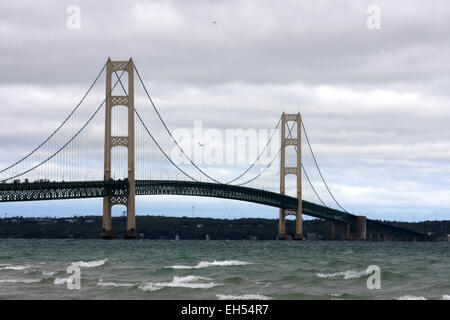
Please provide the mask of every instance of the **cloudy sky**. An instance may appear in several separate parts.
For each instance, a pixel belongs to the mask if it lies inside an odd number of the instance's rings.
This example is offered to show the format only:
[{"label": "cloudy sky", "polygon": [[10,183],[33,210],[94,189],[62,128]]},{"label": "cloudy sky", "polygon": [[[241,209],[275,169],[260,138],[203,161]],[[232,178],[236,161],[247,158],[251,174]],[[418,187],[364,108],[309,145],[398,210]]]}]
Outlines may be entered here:
[{"label": "cloudy sky", "polygon": [[[335,196],[347,210],[373,218],[405,220],[446,219],[450,218],[450,97],[448,88],[450,84],[450,3],[446,1],[255,1],[185,1],[176,1],[7,1],[0,3],[0,96],[2,103],[0,126],[0,147],[2,168],[19,158],[45,138],[73,108],[107,59],[124,60],[133,57],[166,121],[172,129],[190,127],[199,120],[210,128],[273,128],[283,111],[301,113],[323,172]],[[138,199],[138,214],[192,215],[222,217],[259,216],[277,218],[277,209],[231,201],[178,197],[174,200],[162,197]],[[0,214],[45,215],[100,214],[101,202],[97,200],[81,200],[1,205]],[[80,9],[80,28],[69,28],[73,17],[72,4]],[[373,4],[380,10],[379,28],[374,28],[373,20]]]}]

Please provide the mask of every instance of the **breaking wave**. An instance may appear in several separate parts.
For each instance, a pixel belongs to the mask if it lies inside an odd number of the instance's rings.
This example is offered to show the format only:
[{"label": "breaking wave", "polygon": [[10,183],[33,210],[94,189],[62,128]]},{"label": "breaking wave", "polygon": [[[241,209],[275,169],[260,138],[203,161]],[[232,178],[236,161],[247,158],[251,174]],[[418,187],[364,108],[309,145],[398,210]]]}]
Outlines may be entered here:
[{"label": "breaking wave", "polygon": [[330,293],[329,296],[332,297],[340,297],[344,294],[342,293]]},{"label": "breaking wave", "polygon": [[193,266],[180,265],[166,266],[166,268],[179,269],[194,269],[205,268],[215,266],[227,266],[244,265],[251,264],[248,262],[236,260],[232,260],[216,261],[216,260],[212,262],[204,261],[199,262],[197,265]]},{"label": "breaking wave", "polygon": [[0,279],[0,283],[37,283],[42,281],[42,279]]},{"label": "breaking wave", "polygon": [[217,294],[216,297],[220,300],[269,300],[273,298],[264,295],[258,294],[254,294],[234,295],[229,295]]},{"label": "breaking wave", "polygon": [[77,266],[81,267],[86,268],[98,267],[103,265],[109,260],[107,259],[102,259],[104,260],[87,261],[89,262],[80,261],[71,263],[71,265]]},{"label": "breaking wave", "polygon": [[396,300],[428,300],[425,297],[421,296],[406,295],[396,298]]},{"label": "breaking wave", "polygon": [[207,281],[211,281],[212,279],[204,277],[196,276],[189,275],[189,276],[182,277],[174,276],[172,282],[168,282],[146,283],[140,284],[138,288],[144,291],[156,291],[162,289],[166,287],[177,287],[199,289],[206,289],[214,287],[220,285],[220,284],[212,282],[205,282]]},{"label": "breaking wave", "polygon": [[353,279],[357,279],[363,276],[370,274],[367,270],[360,271],[348,270],[348,271],[333,273],[328,274],[322,273],[317,273],[316,275],[320,278],[329,278],[340,277],[342,276],[344,280]]},{"label": "breaking wave", "polygon": [[104,282],[101,278],[97,284],[97,286],[108,287],[132,287],[138,285],[136,284],[123,283],[105,282]]},{"label": "breaking wave", "polygon": [[54,282],[53,283],[53,284],[58,285],[66,284],[66,283],[70,282],[70,280],[67,276],[67,278],[55,278]]},{"label": "breaking wave", "polygon": [[29,269],[30,267],[30,265],[16,265],[4,264],[0,264],[0,270],[22,270]]}]

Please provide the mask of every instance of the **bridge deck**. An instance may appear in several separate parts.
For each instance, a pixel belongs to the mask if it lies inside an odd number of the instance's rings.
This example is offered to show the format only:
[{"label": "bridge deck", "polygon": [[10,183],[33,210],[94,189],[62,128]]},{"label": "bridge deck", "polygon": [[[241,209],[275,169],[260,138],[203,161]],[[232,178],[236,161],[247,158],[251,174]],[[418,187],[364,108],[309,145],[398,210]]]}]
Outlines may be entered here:
[{"label": "bridge deck", "polygon": [[[136,195],[184,195],[223,198],[251,202],[286,209],[297,209],[298,205],[297,198],[268,191],[239,186],[202,182],[160,180],[136,180]],[[13,184],[12,183],[0,184],[0,202],[25,201],[50,200],[85,198],[95,198],[109,196],[122,196],[128,194],[128,181],[88,181],[86,182],[44,182]],[[319,218],[343,222],[348,222],[348,214],[344,212],[317,205],[303,200],[303,214]]]},{"label": "bridge deck", "polygon": [[[202,182],[160,180],[136,180],[136,195],[182,195],[212,197],[244,201],[287,209],[297,209],[298,205],[297,198],[268,191],[239,186]],[[112,180],[110,181],[50,182],[22,183],[18,184],[10,183],[0,184],[0,202],[29,201],[87,198],[96,198],[108,196],[124,196],[128,194],[129,183],[120,179],[119,181]],[[338,222],[353,222],[356,216],[348,213],[302,200],[302,213],[317,218]],[[373,220],[367,219],[367,227],[382,231],[392,232],[398,234],[420,235],[415,232]]]}]

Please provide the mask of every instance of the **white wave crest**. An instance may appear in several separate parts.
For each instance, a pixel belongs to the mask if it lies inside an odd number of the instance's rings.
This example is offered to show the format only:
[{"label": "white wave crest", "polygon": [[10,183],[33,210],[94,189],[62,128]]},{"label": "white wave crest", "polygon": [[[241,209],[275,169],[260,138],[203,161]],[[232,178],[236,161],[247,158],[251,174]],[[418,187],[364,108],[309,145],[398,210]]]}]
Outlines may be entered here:
[{"label": "white wave crest", "polygon": [[97,284],[97,286],[108,287],[132,287],[138,284],[119,283],[109,282],[104,282],[101,278]]},{"label": "white wave crest", "polygon": [[4,264],[0,264],[0,270],[23,270],[28,269],[32,266],[28,265],[16,265]]},{"label": "white wave crest", "polygon": [[330,293],[329,296],[334,297],[339,297],[343,295],[342,293]]},{"label": "white wave crest", "polygon": [[396,298],[396,300],[428,300],[425,297],[421,296],[406,295]]},{"label": "white wave crest", "polygon": [[179,269],[194,269],[205,268],[215,266],[227,266],[246,265],[251,263],[243,261],[236,260],[232,260],[216,261],[216,260],[212,262],[204,261],[199,262],[197,265],[193,266],[180,265],[166,266],[166,268]]},{"label": "white wave crest", "polygon": [[220,285],[220,284],[212,282],[204,282],[207,281],[211,281],[212,279],[204,277],[196,276],[189,275],[189,276],[182,277],[174,276],[172,282],[142,283],[138,288],[144,291],[156,291],[166,287],[178,287],[198,289],[206,289],[214,287]]},{"label": "white wave crest", "polygon": [[316,275],[321,278],[331,278],[338,277],[342,276],[344,280],[353,279],[357,279],[365,275],[366,275],[370,274],[366,271],[368,270],[359,271],[350,270],[346,271],[328,274],[321,273],[317,273]]},{"label": "white wave crest", "polygon": [[42,281],[42,279],[0,279],[0,283],[33,283],[37,283]]},{"label": "white wave crest", "polygon": [[158,286],[157,284],[149,283],[146,283],[139,285],[138,288],[145,292],[149,291],[150,292],[159,290],[163,288],[163,286]]},{"label": "white wave crest", "polygon": [[229,295],[217,294],[216,297],[220,300],[270,300],[273,298],[264,295],[258,294],[254,294],[234,295]]},{"label": "white wave crest", "polygon": [[55,278],[54,282],[53,283],[53,284],[57,285],[68,284],[66,283],[71,283],[71,279],[68,277],[66,278]]},{"label": "white wave crest", "polygon": [[42,271],[42,274],[45,276],[52,276],[56,274],[56,272],[48,271]]},{"label": "white wave crest", "polygon": [[450,295],[443,295],[441,299],[442,300],[450,300]]},{"label": "white wave crest", "polygon": [[87,261],[89,262],[80,261],[71,263],[71,265],[86,268],[98,267],[103,265],[109,260],[107,259],[102,259],[104,260]]}]

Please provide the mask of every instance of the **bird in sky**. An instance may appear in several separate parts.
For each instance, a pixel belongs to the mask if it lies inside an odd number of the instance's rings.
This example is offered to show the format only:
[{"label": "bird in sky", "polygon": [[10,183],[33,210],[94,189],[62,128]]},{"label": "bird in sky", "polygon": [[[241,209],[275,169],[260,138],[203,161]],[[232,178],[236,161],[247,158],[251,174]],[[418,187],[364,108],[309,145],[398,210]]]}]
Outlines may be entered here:
[{"label": "bird in sky", "polygon": [[220,20],[214,20],[216,21],[212,21],[209,23],[214,24],[218,24],[216,23]]},{"label": "bird in sky", "polygon": [[204,144],[201,144],[199,141],[198,143],[201,148],[202,146],[203,148]]}]

